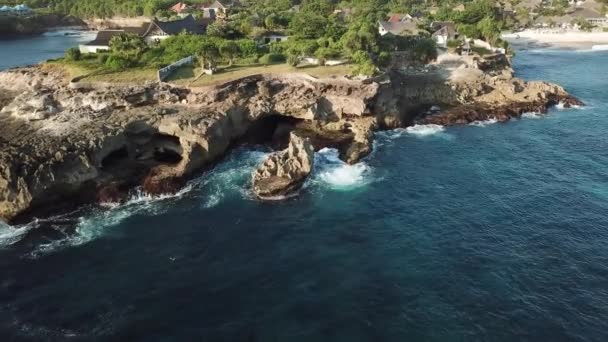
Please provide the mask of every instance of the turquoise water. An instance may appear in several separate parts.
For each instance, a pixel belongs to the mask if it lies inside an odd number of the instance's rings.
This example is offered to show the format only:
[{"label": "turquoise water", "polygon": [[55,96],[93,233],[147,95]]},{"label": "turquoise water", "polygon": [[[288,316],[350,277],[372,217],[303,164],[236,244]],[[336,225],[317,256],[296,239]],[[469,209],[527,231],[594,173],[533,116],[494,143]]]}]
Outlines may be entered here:
[{"label": "turquoise water", "polygon": [[36,64],[45,60],[64,56],[65,50],[72,47],[77,47],[81,43],[93,40],[96,37],[94,32],[73,31],[65,30],[61,31],[48,32],[38,36],[32,36],[15,39],[0,39],[0,70],[2,70],[13,67]]},{"label": "turquoise water", "polygon": [[559,82],[589,105],[580,109],[553,109],[547,117],[531,114],[510,123],[483,123],[457,128],[427,127],[378,133],[375,152],[361,163],[350,167],[337,161],[335,151],[325,150],[316,155],[316,170],[299,197],[278,203],[261,203],[250,198],[248,187],[252,170],[265,155],[265,151],[237,150],[214,170],[196,180],[176,196],[155,199],[137,195],[126,205],[105,210],[87,209],[50,221],[0,231],[0,335],[31,341],[75,339],[80,340],[177,341],[490,341],[606,341],[608,337],[608,206],[608,77],[608,52],[523,51],[515,59],[518,75],[527,79],[544,79]]}]

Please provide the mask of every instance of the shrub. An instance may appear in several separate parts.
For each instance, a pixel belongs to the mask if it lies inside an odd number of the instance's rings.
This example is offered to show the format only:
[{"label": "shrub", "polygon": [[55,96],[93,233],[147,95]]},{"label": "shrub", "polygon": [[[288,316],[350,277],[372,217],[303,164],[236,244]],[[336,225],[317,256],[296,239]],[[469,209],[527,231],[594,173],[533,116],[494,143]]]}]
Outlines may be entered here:
[{"label": "shrub", "polygon": [[258,64],[259,62],[259,58],[256,56],[252,56],[254,57],[250,57],[240,58],[236,60],[235,59],[235,64],[245,65]]},{"label": "shrub", "polygon": [[299,64],[300,60],[298,56],[291,54],[287,56],[287,63],[291,66],[295,67]]},{"label": "shrub", "polygon": [[423,63],[427,63],[437,58],[437,53],[436,44],[434,40],[426,38],[428,39],[419,39],[416,43],[412,50],[413,58]]},{"label": "shrub", "polygon": [[260,63],[266,65],[271,64],[280,63],[285,61],[285,55],[276,53],[270,53],[263,55],[259,60]]},{"label": "shrub", "polygon": [[257,57],[258,49],[257,45],[254,40],[248,39],[243,39],[235,41],[239,45],[239,50],[240,52],[242,57]]},{"label": "shrub", "polygon": [[391,54],[385,51],[382,51],[378,56],[378,65],[382,67],[387,67],[390,65],[391,59],[392,58]]},{"label": "shrub", "polygon": [[352,59],[356,66],[353,70],[353,75],[359,75],[372,76],[376,73],[377,69],[368,53],[364,51],[357,51],[353,54]]},{"label": "shrub", "polygon": [[453,40],[448,40],[447,45],[448,48],[456,48],[460,47],[461,43],[461,41],[459,40],[455,40],[451,39]]},{"label": "shrub", "polygon": [[69,48],[65,53],[65,59],[71,61],[76,61],[80,60],[82,56],[80,50],[77,48]]},{"label": "shrub", "polygon": [[476,46],[472,46],[471,49],[474,52],[480,56],[484,56],[492,53],[493,52],[485,48]]},{"label": "shrub", "polygon": [[128,68],[133,65],[132,61],[124,57],[116,55],[110,55],[107,59],[105,64],[108,69],[115,70],[124,70]]},{"label": "shrub", "polygon": [[108,54],[104,53],[99,53],[97,57],[97,61],[100,65],[104,65],[106,62],[109,56]]}]

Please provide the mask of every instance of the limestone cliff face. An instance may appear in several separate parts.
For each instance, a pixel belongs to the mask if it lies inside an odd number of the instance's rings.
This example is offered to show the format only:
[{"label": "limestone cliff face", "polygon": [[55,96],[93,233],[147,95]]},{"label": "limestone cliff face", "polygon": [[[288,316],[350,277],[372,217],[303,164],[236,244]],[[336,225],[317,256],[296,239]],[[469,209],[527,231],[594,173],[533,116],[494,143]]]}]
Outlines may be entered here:
[{"label": "limestone cliff face", "polygon": [[[0,71],[0,94],[11,94],[0,98],[0,219],[11,220],[27,214],[51,213],[57,205],[87,201],[120,201],[126,197],[119,192],[140,186],[149,193],[173,192],[183,185],[184,180],[222,157],[232,145],[245,141],[285,143],[294,131],[299,137],[309,139],[315,148],[336,147],[345,162],[355,163],[371,151],[374,130],[420,123],[458,124],[486,118],[491,115],[507,119],[527,109],[543,109],[560,101],[570,104],[579,104],[563,88],[543,82],[525,82],[506,75],[467,70],[446,71],[440,68],[430,68],[408,73],[393,73],[384,78],[365,82],[342,79],[317,79],[304,75],[278,76],[257,75],[207,88],[181,88],[168,85],[148,84],[134,86],[68,85],[56,70],[40,67]],[[431,105],[440,105],[444,110],[431,115],[425,114]]]},{"label": "limestone cliff face", "polygon": [[[0,79],[11,79],[10,90],[17,95],[4,103],[0,113],[0,217],[10,221],[20,214],[37,212],[52,205],[98,198],[120,198],[114,191],[140,186],[152,194],[176,191],[184,179],[222,157],[230,146],[244,136],[256,133],[254,129],[257,123],[267,120],[274,125],[283,118],[304,122],[314,122],[319,131],[336,130],[352,132],[343,149],[362,150],[350,145],[371,142],[369,134],[358,133],[362,128],[352,123],[358,120],[370,121],[369,105],[377,93],[378,85],[344,80],[321,81],[306,77],[278,77],[255,76],[206,89],[187,89],[155,84],[90,88],[76,88],[63,85],[50,87],[46,81],[28,80],[27,74],[36,75],[31,71],[0,73]],[[56,80],[63,79],[58,75],[50,75]]]}]

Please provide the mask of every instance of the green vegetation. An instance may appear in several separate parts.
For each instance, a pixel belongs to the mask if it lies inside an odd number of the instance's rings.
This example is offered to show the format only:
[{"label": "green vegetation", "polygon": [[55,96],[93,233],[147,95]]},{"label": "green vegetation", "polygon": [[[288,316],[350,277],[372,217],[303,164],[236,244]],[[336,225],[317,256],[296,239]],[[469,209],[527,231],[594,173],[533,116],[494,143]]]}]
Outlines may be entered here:
[{"label": "green vegetation", "polygon": [[498,11],[494,1],[488,0],[477,0],[467,4],[464,11],[459,11],[455,10],[453,5],[447,2],[441,6],[437,12],[433,17],[434,20],[448,21],[452,21],[456,23],[458,31],[469,38],[475,38],[482,39],[492,44],[500,43],[500,35],[501,31],[509,28],[514,24],[505,19]]},{"label": "green vegetation", "polygon": [[[230,66],[283,64],[291,68],[302,65],[304,61],[314,57],[320,66],[333,59],[350,61],[353,74],[374,75],[391,65],[394,57],[407,58],[414,63],[428,63],[437,57],[436,45],[430,34],[430,21],[454,21],[462,34],[470,38],[480,38],[495,44],[503,44],[499,38],[500,31],[511,24],[500,16],[493,0],[473,0],[467,2],[464,10],[457,10],[453,0],[435,0],[438,10],[431,15],[428,3],[413,0],[287,0],[243,0],[244,7],[230,9],[226,20],[218,20],[208,26],[206,35],[179,34],[149,46],[138,36],[123,34],[114,37],[110,43],[110,51],[92,56],[77,56],[72,52],[66,53],[65,61],[102,74],[109,74],[122,71],[158,69],[187,56],[196,56],[198,68],[224,73],[232,70]],[[167,17],[174,16],[167,9],[179,0],[31,0],[31,6],[48,5],[54,12],[85,17],[134,16],[141,15]],[[420,21],[420,34],[400,36],[389,34],[381,37],[378,31],[378,20],[385,20],[390,12],[410,13],[422,10],[425,19]],[[290,38],[285,41],[267,43],[276,35],[286,35]],[[211,0],[181,0],[189,4],[211,3]],[[203,13],[193,8],[192,13],[197,17]],[[449,42],[450,47],[458,46],[460,42]]]}]

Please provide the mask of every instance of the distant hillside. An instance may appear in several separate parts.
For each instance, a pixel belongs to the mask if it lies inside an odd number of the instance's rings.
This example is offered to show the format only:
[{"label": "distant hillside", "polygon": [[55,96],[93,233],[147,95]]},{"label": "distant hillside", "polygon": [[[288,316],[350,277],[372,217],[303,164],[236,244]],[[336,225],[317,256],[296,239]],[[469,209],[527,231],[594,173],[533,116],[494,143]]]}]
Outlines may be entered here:
[{"label": "distant hillside", "polygon": [[0,38],[21,35],[29,35],[42,33],[54,27],[69,26],[85,26],[86,24],[81,20],[74,17],[51,14],[42,14],[44,15],[21,16],[0,16]]}]

